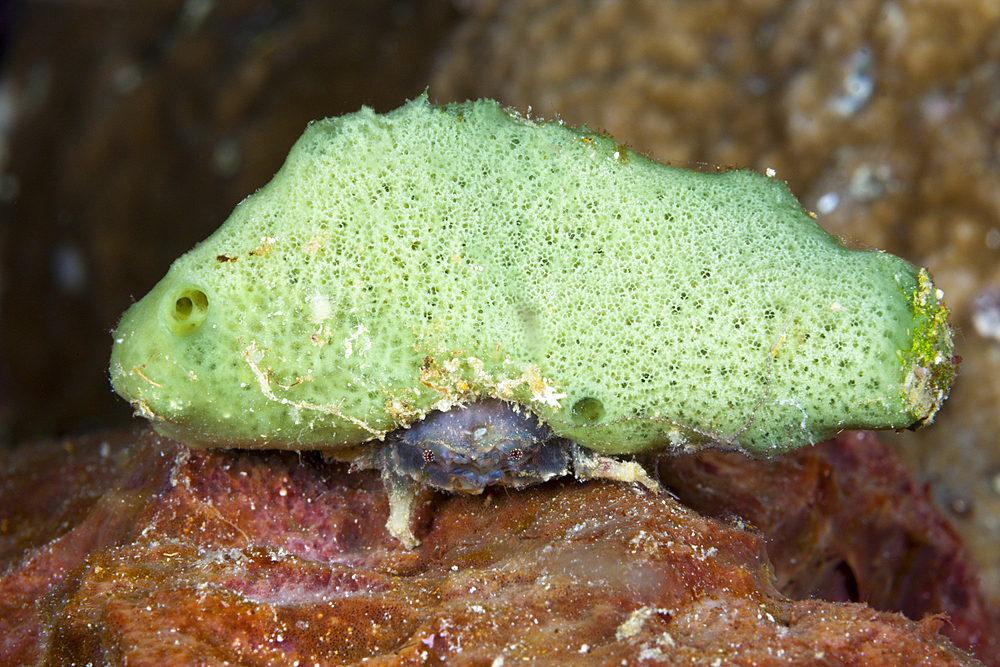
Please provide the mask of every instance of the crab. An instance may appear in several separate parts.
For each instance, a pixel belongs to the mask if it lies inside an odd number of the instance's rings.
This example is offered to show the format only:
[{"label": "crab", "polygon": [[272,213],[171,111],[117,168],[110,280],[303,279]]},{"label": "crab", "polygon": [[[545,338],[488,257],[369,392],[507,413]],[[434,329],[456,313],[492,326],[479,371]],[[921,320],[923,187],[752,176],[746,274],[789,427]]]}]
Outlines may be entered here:
[{"label": "crab", "polygon": [[661,487],[639,462],[606,456],[580,446],[569,439],[558,436],[530,410],[519,403],[492,398],[481,398],[445,411],[435,411],[409,426],[396,429],[353,461],[355,469],[380,469],[389,500],[390,508],[386,528],[410,550],[420,545],[412,526],[422,489],[429,488],[455,493],[480,494],[490,487],[522,488],[572,474],[580,480],[600,479],[637,484],[655,493],[661,493]]}]

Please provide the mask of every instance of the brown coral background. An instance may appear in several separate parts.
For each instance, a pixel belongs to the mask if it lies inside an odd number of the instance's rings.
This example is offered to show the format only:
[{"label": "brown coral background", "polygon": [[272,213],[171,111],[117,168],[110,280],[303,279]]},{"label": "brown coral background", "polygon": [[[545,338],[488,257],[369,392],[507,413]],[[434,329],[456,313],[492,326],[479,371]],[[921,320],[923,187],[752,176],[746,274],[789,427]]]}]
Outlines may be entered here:
[{"label": "brown coral background", "polygon": [[953,311],[962,376],[935,426],[891,439],[954,522],[984,569],[986,589],[1000,591],[1000,344],[988,335],[990,316],[1000,316],[1000,6],[992,0],[804,0],[466,1],[427,0],[270,3],[244,0],[158,0],[144,3],[31,3],[4,5],[0,20],[8,38],[0,94],[0,436],[7,441],[85,431],[128,420],[128,410],[108,389],[105,368],[111,331],[120,313],[159,279],[171,261],[217,227],[237,202],[269,179],[308,120],[355,110],[362,102],[384,112],[426,89],[439,102],[489,95],[530,113],[606,130],[636,149],[680,165],[706,168],[733,165],[775,169],[827,229],[854,244],[883,248],[930,268]]}]

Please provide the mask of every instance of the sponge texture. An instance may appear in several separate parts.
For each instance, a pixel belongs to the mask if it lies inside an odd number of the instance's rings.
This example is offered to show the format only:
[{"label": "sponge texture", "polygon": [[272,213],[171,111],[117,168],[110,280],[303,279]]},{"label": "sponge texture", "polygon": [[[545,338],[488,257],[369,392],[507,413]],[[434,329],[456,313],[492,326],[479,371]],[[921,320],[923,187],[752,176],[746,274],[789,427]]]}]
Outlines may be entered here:
[{"label": "sponge texture", "polygon": [[384,116],[368,110],[311,124],[271,183],[243,202],[215,234],[177,261],[155,289],[126,313],[115,334],[111,371],[114,388],[165,433],[194,445],[345,449],[482,395],[521,402],[535,412],[557,433],[604,454],[715,444],[768,454],[816,441],[845,428],[904,428],[930,421],[953,379],[952,343],[944,306],[925,272],[890,254],[847,249],[815,223],[781,182],[746,170],[707,174],[653,163],[598,133],[520,117],[487,100],[439,107],[419,98]]}]

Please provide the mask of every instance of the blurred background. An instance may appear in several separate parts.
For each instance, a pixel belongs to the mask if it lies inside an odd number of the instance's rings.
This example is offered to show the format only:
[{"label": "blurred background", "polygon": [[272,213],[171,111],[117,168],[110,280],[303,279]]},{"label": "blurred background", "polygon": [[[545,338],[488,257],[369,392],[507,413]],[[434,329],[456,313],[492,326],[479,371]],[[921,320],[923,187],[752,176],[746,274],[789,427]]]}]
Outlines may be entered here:
[{"label": "blurred background", "polygon": [[607,131],[634,149],[680,166],[773,168],[827,230],[854,246],[886,249],[930,270],[951,309],[962,376],[934,425],[919,432],[884,435],[958,527],[983,568],[987,590],[1000,591],[1000,4],[993,0],[375,0],[272,2],[257,0],[38,0],[0,3],[0,443],[8,445],[129,424],[131,410],[110,391],[106,368],[113,327],[126,307],[149,290],[177,257],[217,228],[237,203],[269,180],[309,120],[355,111],[363,104],[384,112],[425,91],[438,103],[488,96],[526,112]]}]

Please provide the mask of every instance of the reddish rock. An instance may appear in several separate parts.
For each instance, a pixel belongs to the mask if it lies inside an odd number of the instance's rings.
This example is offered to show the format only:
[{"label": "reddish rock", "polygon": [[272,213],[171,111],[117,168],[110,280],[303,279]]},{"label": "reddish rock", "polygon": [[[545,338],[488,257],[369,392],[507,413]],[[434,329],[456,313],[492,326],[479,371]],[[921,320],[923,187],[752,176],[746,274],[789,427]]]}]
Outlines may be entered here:
[{"label": "reddish rock", "polygon": [[[6,457],[0,476],[0,557],[8,567],[0,580],[0,664],[188,665],[203,664],[279,665],[404,664],[496,665],[522,663],[565,665],[628,664],[978,664],[938,632],[945,620],[934,615],[917,622],[858,603],[790,600],[776,589],[762,534],[745,523],[702,516],[667,495],[656,496],[617,484],[566,480],[522,491],[470,496],[436,495],[420,518],[423,546],[407,552],[382,528],[388,508],[378,475],[323,461],[318,455],[285,452],[193,451],[146,431],[137,437],[122,433],[23,448]],[[788,562],[811,562],[824,549],[851,563],[858,591],[889,576],[882,562],[869,577],[858,545],[838,553],[837,544],[862,544],[865,522],[845,520],[846,504],[834,518],[824,517],[822,496],[811,497],[811,512],[772,503],[788,494],[762,500],[731,461],[729,476],[719,477],[721,463],[693,461],[674,487],[694,505],[748,508],[791,543],[770,544]],[[770,473],[745,474],[772,485],[781,473],[807,497],[810,484],[823,479],[824,489],[851,487],[840,476],[869,470],[856,462],[844,467],[817,447],[818,464],[791,458]],[[827,542],[795,525],[861,532]],[[979,599],[969,575],[956,581],[968,599]],[[883,537],[893,521],[887,518],[872,535]],[[852,506],[867,511],[874,502],[864,497]],[[949,555],[953,563],[963,563],[957,543]],[[895,494],[883,493],[879,502],[892,505]],[[830,578],[798,576],[799,583]],[[696,490],[711,478],[719,485]]]},{"label": "reddish rock", "polygon": [[661,479],[687,506],[707,515],[722,518],[738,517],[752,524],[767,537],[767,551],[774,564],[779,591],[794,599],[814,597],[835,601],[863,601],[877,609],[899,611],[914,619],[945,612],[950,620],[942,630],[961,646],[976,647],[983,660],[1000,663],[1000,646],[996,630],[1000,627],[1000,609],[989,605],[979,588],[978,573],[956,530],[937,510],[926,488],[918,488],[895,453],[870,432],[847,432],[819,445],[798,450],[772,460],[753,460],[739,454],[714,451],[663,459],[659,467]]}]

